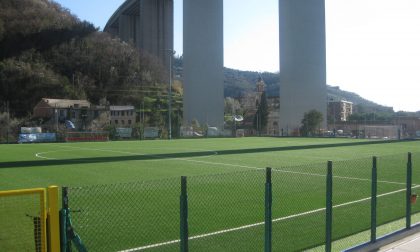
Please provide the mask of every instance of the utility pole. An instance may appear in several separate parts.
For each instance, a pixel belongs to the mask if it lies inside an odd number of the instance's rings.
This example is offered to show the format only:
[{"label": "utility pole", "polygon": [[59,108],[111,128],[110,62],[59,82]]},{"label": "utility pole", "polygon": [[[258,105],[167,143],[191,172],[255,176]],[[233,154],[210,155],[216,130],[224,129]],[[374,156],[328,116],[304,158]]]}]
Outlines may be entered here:
[{"label": "utility pole", "polygon": [[259,131],[261,131],[260,126],[260,111],[258,108],[257,113],[257,128],[258,136],[261,136],[261,132]]},{"label": "utility pole", "polygon": [[143,128],[145,124],[144,119],[145,108],[144,101],[144,97],[142,103],[141,118],[141,123],[143,124]]},{"label": "utility pole", "polygon": [[55,120],[56,130],[56,134],[58,134],[58,115],[57,104],[55,104],[55,111],[54,109],[55,115]]},{"label": "utility pole", "polygon": [[6,126],[7,130],[6,132],[7,138],[6,136],[7,142],[8,144],[9,142],[9,136],[10,120],[10,114],[9,101],[6,101],[6,105],[7,117],[7,128]]},{"label": "utility pole", "polygon": [[168,130],[169,136],[169,140],[173,139],[172,138],[172,132],[171,113],[172,107],[171,109],[172,97],[172,64],[173,50],[171,50],[169,55],[169,80],[168,105],[168,124],[169,132]]},{"label": "utility pole", "polygon": [[335,108],[337,103],[333,103],[333,132],[335,138],[336,136],[336,110]]},{"label": "utility pole", "polygon": [[[337,102],[335,102],[333,98],[329,98],[328,105],[330,107],[332,107],[333,126],[333,136],[336,137],[336,107],[335,109]],[[338,104],[340,104],[339,102]],[[330,109],[329,111],[331,111]]]},{"label": "utility pole", "polygon": [[171,49],[169,49],[165,50],[169,52],[169,81],[168,100],[168,139],[171,140],[172,138],[172,120],[171,116],[172,108],[172,64],[173,56],[175,53],[175,51]]}]

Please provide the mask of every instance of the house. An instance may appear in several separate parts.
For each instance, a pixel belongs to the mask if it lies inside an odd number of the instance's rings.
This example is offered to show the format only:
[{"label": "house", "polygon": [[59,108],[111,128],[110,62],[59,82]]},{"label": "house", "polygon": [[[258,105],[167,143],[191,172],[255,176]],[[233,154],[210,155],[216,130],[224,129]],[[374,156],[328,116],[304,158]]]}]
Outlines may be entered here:
[{"label": "house", "polygon": [[349,120],[350,115],[352,115],[353,111],[353,103],[345,100],[335,101],[331,100],[333,101],[328,101],[327,112],[327,116],[329,119],[329,123],[345,122]]},{"label": "house", "polygon": [[86,100],[76,100],[60,99],[42,98],[40,102],[34,107],[33,112],[33,117],[38,118],[51,118],[57,116],[59,121],[62,121],[66,119],[70,119],[68,120],[79,118],[81,117],[82,110],[87,110],[92,105]]},{"label": "house", "polygon": [[124,128],[125,127],[133,127],[136,121],[136,115],[134,106],[110,106],[110,124],[115,126],[118,127]]},{"label": "house", "polygon": [[33,108],[33,118],[41,120],[44,128],[48,130],[57,130],[66,128],[65,121],[71,121],[75,127],[75,130],[84,130],[91,129],[92,123],[99,125],[97,121],[101,119],[107,123],[109,122],[109,115],[107,106],[96,105],[92,105],[89,101],[85,100],[55,99],[51,98],[42,98],[40,102]]}]

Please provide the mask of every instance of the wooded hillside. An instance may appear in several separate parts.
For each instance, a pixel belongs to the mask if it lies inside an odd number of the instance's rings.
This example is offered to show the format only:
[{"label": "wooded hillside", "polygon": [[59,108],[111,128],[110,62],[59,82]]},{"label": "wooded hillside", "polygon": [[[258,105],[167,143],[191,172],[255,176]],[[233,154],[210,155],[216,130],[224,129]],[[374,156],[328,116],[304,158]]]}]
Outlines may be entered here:
[{"label": "wooded hillside", "polygon": [[145,94],[164,92],[165,70],[155,57],[140,52],[131,45],[123,42],[97,30],[92,24],[80,20],[58,4],[47,0],[1,0],[0,6],[0,99],[2,103],[8,101],[12,116],[23,117],[31,113],[33,106],[43,97],[78,99],[87,99],[94,103],[106,100],[112,104],[126,104],[139,105]]}]

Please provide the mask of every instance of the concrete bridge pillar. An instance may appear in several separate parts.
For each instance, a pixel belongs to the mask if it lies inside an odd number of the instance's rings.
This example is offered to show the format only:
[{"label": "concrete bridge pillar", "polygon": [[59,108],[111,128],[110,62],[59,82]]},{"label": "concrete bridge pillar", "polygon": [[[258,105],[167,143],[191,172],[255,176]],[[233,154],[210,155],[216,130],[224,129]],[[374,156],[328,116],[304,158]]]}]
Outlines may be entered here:
[{"label": "concrete bridge pillar", "polygon": [[184,0],[184,35],[183,39],[184,87],[184,122],[189,125],[194,118],[201,124],[205,124],[223,129],[224,119],[224,107],[223,44],[223,0]]},{"label": "concrete bridge pillar", "polygon": [[140,16],[138,32],[139,36],[138,47],[141,48],[162,60],[165,66],[169,67],[169,55],[168,50],[173,50],[173,0],[140,0]]},{"label": "concrete bridge pillar", "polygon": [[290,135],[300,127],[304,113],[312,109],[320,111],[324,116],[324,121],[322,126],[326,127],[326,52],[325,29],[325,0],[279,0],[279,18],[280,52],[280,122],[279,124],[280,132],[284,132],[284,135]]}]

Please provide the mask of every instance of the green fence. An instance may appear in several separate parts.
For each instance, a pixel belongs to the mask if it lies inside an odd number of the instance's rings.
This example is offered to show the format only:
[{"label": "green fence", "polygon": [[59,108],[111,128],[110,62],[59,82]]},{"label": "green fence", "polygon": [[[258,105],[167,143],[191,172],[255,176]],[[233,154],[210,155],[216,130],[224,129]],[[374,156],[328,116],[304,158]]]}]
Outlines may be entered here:
[{"label": "green fence", "polygon": [[[373,158],[266,169],[259,169],[241,172],[203,176],[196,176],[145,182],[68,188],[68,200],[74,229],[81,237],[88,251],[263,251],[290,251],[317,250],[334,251],[377,239],[376,227],[405,218],[408,222],[395,227],[391,231],[409,227],[411,214],[420,212],[420,203],[415,204],[411,203],[411,195],[420,192],[420,154],[412,154],[411,166],[407,154],[384,156]],[[362,232],[367,234],[360,239],[354,240],[347,238]],[[406,172],[412,170],[412,177]],[[412,180],[412,185],[406,183]]]}]

